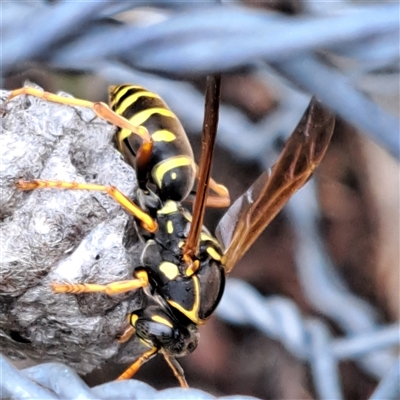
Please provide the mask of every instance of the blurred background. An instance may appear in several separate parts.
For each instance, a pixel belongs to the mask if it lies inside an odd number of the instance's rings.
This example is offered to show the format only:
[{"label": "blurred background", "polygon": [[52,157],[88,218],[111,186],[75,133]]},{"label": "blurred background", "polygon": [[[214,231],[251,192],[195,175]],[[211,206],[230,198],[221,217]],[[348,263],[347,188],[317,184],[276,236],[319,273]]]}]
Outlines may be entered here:
[{"label": "blurred background", "polygon": [[[223,74],[220,122],[212,176],[229,188],[233,202],[253,183],[263,170],[273,165],[284,142],[298,122],[313,94],[319,97],[337,116],[335,132],[326,156],[312,180],[277,217],[233,271],[232,276],[251,284],[252,292],[272,300],[263,307],[271,307],[271,324],[262,332],[261,324],[268,318],[259,313],[259,321],[246,321],[244,316],[231,316],[229,309],[252,303],[244,298],[224,301],[220,311],[202,329],[198,350],[181,360],[189,384],[216,395],[245,394],[267,399],[300,399],[323,398],[368,399],[399,357],[394,334],[374,345],[374,337],[389,329],[398,334],[399,300],[399,4],[352,1],[323,2],[293,1],[178,2],[149,1],[68,2],[64,1],[9,2],[2,4],[2,87],[9,90],[20,87],[27,79],[52,92],[65,91],[84,99],[107,102],[107,89],[110,84],[129,83],[139,84],[160,94],[183,122],[198,160],[206,75],[215,71]],[[135,377],[158,389],[176,386],[175,378],[160,357],[145,365]],[[82,378],[91,386],[110,380],[119,373],[112,368],[103,368]],[[213,231],[224,210],[208,210],[205,225]],[[348,340],[359,337],[372,339],[358,353]],[[323,370],[317,360],[330,352],[330,369]],[[315,331],[321,328],[326,334],[325,346],[320,346]],[[289,338],[291,333],[305,337],[304,341]],[[278,303],[286,306],[272,309]]]}]

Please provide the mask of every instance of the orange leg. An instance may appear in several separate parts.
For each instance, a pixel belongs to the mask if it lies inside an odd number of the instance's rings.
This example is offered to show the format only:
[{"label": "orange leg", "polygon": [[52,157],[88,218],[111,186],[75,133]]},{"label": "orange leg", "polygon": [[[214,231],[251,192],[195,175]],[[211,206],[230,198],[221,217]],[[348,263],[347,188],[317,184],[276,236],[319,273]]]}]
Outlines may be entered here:
[{"label": "orange leg", "polygon": [[110,296],[115,295],[147,286],[148,283],[145,283],[140,280],[129,280],[125,281],[120,281],[114,282],[110,284],[105,285],[95,284],[74,284],[64,283],[62,284],[53,282],[51,286],[54,293],[71,293],[75,294],[90,293],[97,293],[101,292],[105,293]]},{"label": "orange leg", "polygon": [[107,193],[109,195],[127,211],[141,221],[144,228],[150,232],[154,232],[159,228],[155,220],[154,220],[146,213],[116,188],[113,186],[107,186],[95,184],[45,180],[34,180],[30,181],[18,180],[15,184],[18,189],[23,190],[29,190],[49,188],[75,190],[82,190],[99,191]]},{"label": "orange leg", "polygon": [[163,355],[166,361],[172,370],[175,376],[178,380],[182,388],[189,388],[189,385],[188,385],[184,375],[184,372],[182,368],[175,358],[169,356],[164,353],[163,354]]},{"label": "orange leg", "polygon": [[44,99],[45,100],[56,103],[83,107],[91,109],[98,116],[118,127],[123,129],[127,129],[138,136],[142,139],[142,143],[137,153],[137,164],[142,168],[146,170],[152,154],[153,146],[153,139],[145,127],[141,126],[136,126],[131,123],[125,118],[111,110],[109,106],[102,102],[92,102],[85,100],[74,98],[65,97],[48,92],[44,92],[40,90],[30,87],[25,87],[11,91],[7,101],[19,95],[29,95]]},{"label": "orange leg", "polygon": [[155,347],[152,348],[146,352],[137,360],[126,370],[116,379],[119,380],[123,380],[130,379],[138,370],[142,365],[155,355],[158,351],[159,350]]},{"label": "orange leg", "polygon": [[[218,208],[224,208],[229,207],[231,203],[230,199],[230,195],[228,189],[223,185],[218,183],[210,176],[209,184],[209,188],[215,192],[218,196],[207,194],[206,205],[207,207]],[[194,200],[194,196],[190,196],[184,201],[193,202]],[[196,177],[198,180],[199,168],[196,164]]]},{"label": "orange leg", "polygon": [[148,286],[149,282],[147,273],[144,271],[140,271],[137,275],[136,279],[121,281],[114,282],[106,285],[94,284],[73,284],[65,283],[61,284],[57,283],[52,283],[51,285],[54,293],[72,293],[76,294],[89,293],[96,293],[101,292],[111,296],[127,292],[133,290]]},{"label": "orange leg", "polygon": [[117,339],[118,343],[124,343],[128,341],[135,333],[135,328],[131,325],[129,325],[122,334]]},{"label": "orange leg", "polygon": [[[206,200],[206,207],[213,208],[225,208],[229,207],[230,203],[230,197],[221,197],[208,194]],[[184,201],[184,202],[191,203],[193,204],[196,196],[195,191],[194,193],[192,192]]]}]

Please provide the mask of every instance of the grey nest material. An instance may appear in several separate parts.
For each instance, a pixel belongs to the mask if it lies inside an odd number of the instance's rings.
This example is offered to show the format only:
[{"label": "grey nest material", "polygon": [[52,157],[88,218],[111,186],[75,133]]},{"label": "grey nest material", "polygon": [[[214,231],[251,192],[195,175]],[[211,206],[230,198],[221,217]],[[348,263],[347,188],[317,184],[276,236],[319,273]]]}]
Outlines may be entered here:
[{"label": "grey nest material", "polygon": [[80,373],[88,373],[106,360],[131,361],[142,351],[141,346],[133,337],[122,352],[116,339],[127,326],[126,314],[140,307],[142,300],[139,292],[111,297],[101,294],[53,294],[50,282],[91,283],[105,284],[118,280],[130,279],[142,245],[137,238],[132,218],[127,215],[116,202],[105,194],[91,191],[46,189],[23,192],[15,188],[14,183],[17,179],[42,179],[113,184],[127,195],[132,196],[136,183],[134,170],[124,162],[111,141],[115,127],[94,116],[92,110],[53,103],[30,96],[19,96],[7,103],[8,92],[1,91],[2,128],[1,135],[1,206],[0,335],[2,352],[13,359],[53,360],[67,363]]}]

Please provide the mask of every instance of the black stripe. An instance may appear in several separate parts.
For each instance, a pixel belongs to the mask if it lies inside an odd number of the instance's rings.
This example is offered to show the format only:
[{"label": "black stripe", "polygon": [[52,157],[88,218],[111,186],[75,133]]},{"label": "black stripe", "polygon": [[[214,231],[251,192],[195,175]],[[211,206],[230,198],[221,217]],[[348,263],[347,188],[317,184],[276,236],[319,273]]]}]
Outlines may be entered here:
[{"label": "black stripe", "polygon": [[[155,113],[142,124],[151,134],[158,130],[164,129],[174,133],[177,136],[182,130],[179,120],[175,117],[170,117]],[[171,142],[164,142],[164,144],[175,148],[176,146],[175,140]]]},{"label": "black stripe", "polygon": [[[122,115],[129,120],[133,116],[142,111],[147,110],[151,108],[166,108],[165,103],[161,100],[157,98],[152,97],[148,97],[144,95],[145,96],[141,96],[132,104],[120,115]],[[125,99],[129,96],[123,96],[122,100],[124,97]]]},{"label": "black stripe", "polygon": [[130,86],[130,89],[126,91],[126,93],[119,99],[118,103],[114,104],[112,108],[114,111],[118,108],[122,101],[136,93],[145,89],[141,88],[135,88],[130,85],[121,85],[116,88],[110,95],[110,102],[112,103],[120,91],[125,89]]}]

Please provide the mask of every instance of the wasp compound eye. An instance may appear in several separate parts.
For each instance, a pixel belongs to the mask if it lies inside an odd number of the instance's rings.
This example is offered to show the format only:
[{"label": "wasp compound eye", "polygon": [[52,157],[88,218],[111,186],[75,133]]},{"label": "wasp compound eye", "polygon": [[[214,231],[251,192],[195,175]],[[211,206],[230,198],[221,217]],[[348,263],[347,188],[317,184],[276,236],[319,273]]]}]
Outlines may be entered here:
[{"label": "wasp compound eye", "polygon": [[135,323],[136,334],[141,338],[147,342],[149,342],[158,348],[163,347],[169,343],[174,340],[174,331],[171,327],[166,324],[161,322],[156,322],[145,318],[141,318]]}]

